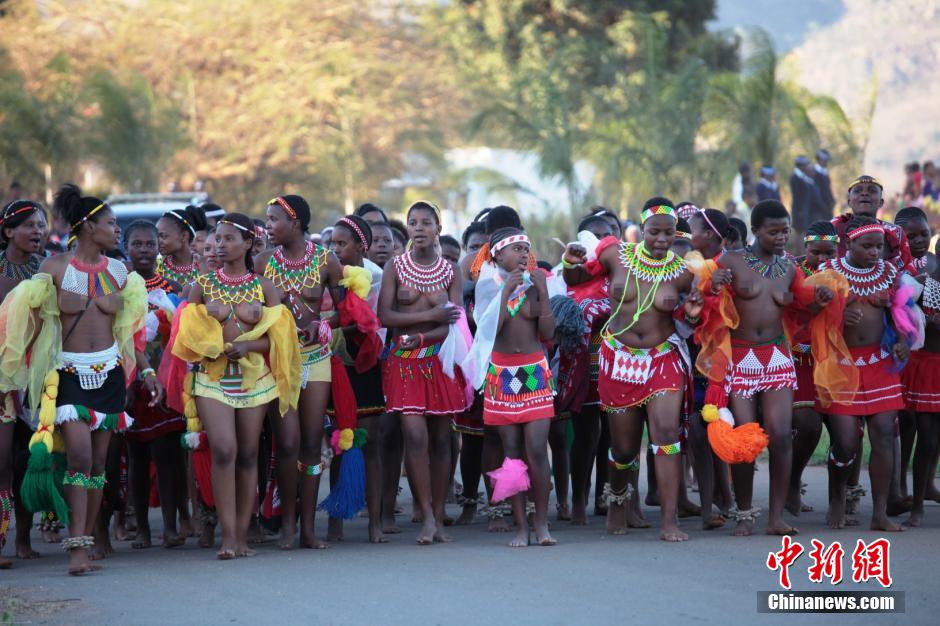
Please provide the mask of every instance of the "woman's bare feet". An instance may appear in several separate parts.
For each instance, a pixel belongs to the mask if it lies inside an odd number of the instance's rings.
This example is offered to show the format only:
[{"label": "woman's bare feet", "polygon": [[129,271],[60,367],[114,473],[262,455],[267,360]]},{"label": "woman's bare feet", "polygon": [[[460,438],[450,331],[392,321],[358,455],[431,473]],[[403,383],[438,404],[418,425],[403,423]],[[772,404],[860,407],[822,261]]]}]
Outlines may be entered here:
[{"label": "woman's bare feet", "polygon": [[387,543],[390,541],[384,535],[382,531],[382,523],[369,523],[369,541],[374,544]]},{"label": "woman's bare feet", "polygon": [[102,566],[93,564],[90,561],[88,555],[84,549],[79,548],[69,551],[69,560],[68,575],[77,576],[100,570]]},{"label": "woman's bare feet", "polygon": [[557,544],[557,540],[552,537],[549,530],[549,526],[547,523],[543,525],[536,525],[535,527],[536,543],[541,546],[552,546]]},{"label": "woman's bare feet", "polygon": [[420,545],[429,545],[434,543],[435,537],[437,530],[437,526],[433,520],[423,523],[422,528],[415,541]]},{"label": "woman's bare feet", "polygon": [[181,535],[174,533],[170,533],[164,532],[162,544],[162,548],[170,549],[182,546],[186,543],[186,538]]},{"label": "woman's bare feet", "polygon": [[266,538],[264,532],[259,523],[257,516],[254,516],[249,526],[247,534],[247,544],[260,544],[265,542]]},{"label": "woman's bare feet", "polygon": [[919,510],[913,509],[908,519],[903,522],[903,525],[909,527],[918,527],[921,525],[923,516],[923,509]]},{"label": "woman's bare feet", "polygon": [[444,532],[444,524],[440,524],[442,525],[438,525],[436,531],[433,536],[433,541],[437,543],[449,543],[453,541],[452,537]]},{"label": "woman's bare feet", "polygon": [[477,507],[476,503],[471,505],[464,505],[460,514],[454,524],[457,526],[471,525],[475,518]]},{"label": "woman's bare feet", "polygon": [[383,516],[382,530],[384,534],[398,534],[402,532],[400,526],[397,525],[394,516]]},{"label": "woman's bare feet", "polygon": [[337,518],[329,517],[328,524],[327,541],[334,542],[340,542],[344,540],[343,520]]},{"label": "woman's bare feet", "polygon": [[651,526],[642,513],[639,503],[639,495],[634,489],[630,498],[627,504],[626,515],[627,524],[630,528],[639,529],[648,528]]},{"label": "woman's bare feet", "polygon": [[294,548],[296,541],[296,524],[289,520],[285,522],[282,519],[282,525],[280,531],[278,545],[281,550],[291,550]]},{"label": "woman's bare feet", "polygon": [[702,526],[704,530],[713,530],[721,528],[725,525],[726,521],[725,518],[720,515],[715,515],[708,517],[703,517]]},{"label": "woman's bare feet", "polygon": [[786,524],[782,519],[775,522],[769,522],[765,532],[768,535],[785,536],[790,536],[799,534],[799,529]]},{"label": "woman's bare feet", "polygon": [[132,549],[146,549],[152,547],[151,533],[149,528],[138,527],[135,540],[131,544]]},{"label": "woman's bare feet", "polygon": [[525,528],[518,529],[516,534],[507,545],[514,548],[519,547],[527,547],[529,544],[529,530],[527,525]]},{"label": "woman's bare feet", "polygon": [[875,531],[896,532],[902,532],[906,530],[902,525],[894,523],[886,516],[873,515],[870,527],[870,529]]},{"label": "woman's bare feet", "polygon": [[42,536],[43,540],[47,543],[60,543],[62,540],[58,529],[54,528],[44,528],[42,531]]},{"label": "woman's bare feet", "polygon": [[609,504],[607,513],[606,528],[608,534],[617,535],[622,535],[627,533],[627,518],[626,503],[623,504]]},{"label": "woman's bare feet", "polygon": [[116,517],[112,523],[112,530],[113,536],[116,541],[125,541],[129,540],[130,536],[128,531],[124,524],[119,522],[118,516],[114,516]]},{"label": "woman's bare feet", "polygon": [[680,542],[688,540],[688,535],[680,530],[679,526],[676,523],[672,522],[667,524],[663,522],[660,535],[660,539],[667,542]]},{"label": "woman's bare feet", "polygon": [[557,517],[557,521],[570,521],[572,517],[571,511],[567,503],[556,503]]},{"label": "woman's bare feet", "polygon": [[216,527],[214,524],[204,523],[199,538],[198,544],[200,548],[210,548],[214,546],[215,542],[215,531]]},{"label": "woman's bare feet", "polygon": [[753,526],[754,522],[751,520],[739,520],[732,531],[732,536],[751,536],[753,533]]},{"label": "woman's bare feet", "polygon": [[678,517],[683,518],[701,516],[701,507],[693,503],[686,497],[680,497],[678,504]]},{"label": "woman's bare feet", "polygon": [[195,536],[195,531],[194,526],[191,519],[182,519],[182,517],[179,521],[179,534],[182,536],[187,538]]},{"label": "woman's bare feet", "polygon": [[326,549],[332,546],[328,543],[318,538],[313,531],[307,532],[303,530],[301,532],[300,547],[308,549]]},{"label": "woman's bare feet", "polygon": [[15,551],[17,559],[36,559],[40,557],[40,553],[32,548],[30,544],[25,544],[17,543],[15,547]]}]

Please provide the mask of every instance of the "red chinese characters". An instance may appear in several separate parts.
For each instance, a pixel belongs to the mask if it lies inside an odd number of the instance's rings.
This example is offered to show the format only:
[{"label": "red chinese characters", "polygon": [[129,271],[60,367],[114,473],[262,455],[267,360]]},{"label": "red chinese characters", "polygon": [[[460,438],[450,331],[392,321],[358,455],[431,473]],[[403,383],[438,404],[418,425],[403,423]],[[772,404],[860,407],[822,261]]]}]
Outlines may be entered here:
[{"label": "red chinese characters", "polygon": [[822,583],[824,577],[829,578],[832,585],[836,585],[840,583],[843,577],[842,560],[845,552],[838,540],[826,548],[822,542],[816,539],[811,540],[813,548],[808,554],[814,563],[808,568],[810,582]]},{"label": "red chinese characters", "polygon": [[799,542],[795,542],[788,536],[784,536],[782,540],[782,549],[778,552],[772,552],[768,554],[766,565],[771,570],[779,570],[779,585],[787,590],[791,588],[789,573],[789,568],[803,552],[804,548]]},{"label": "red chinese characters", "polygon": [[[852,554],[852,582],[861,583],[874,579],[887,589],[892,585],[889,555],[891,542],[883,537],[868,543],[859,538]],[[807,569],[809,580],[820,585],[827,577],[832,585],[837,585],[843,581],[843,559],[845,552],[840,542],[837,541],[828,546],[818,539],[811,539],[812,548],[809,553],[812,563]],[[789,569],[805,551],[803,545],[786,536],[782,538],[781,551],[769,553],[766,562],[768,569],[779,572],[779,585],[785,589],[791,589]]]},{"label": "red chinese characters", "polygon": [[866,582],[873,578],[886,588],[890,587],[892,583],[889,558],[890,542],[883,537],[866,544],[862,539],[858,539],[856,547],[852,554],[853,582]]}]

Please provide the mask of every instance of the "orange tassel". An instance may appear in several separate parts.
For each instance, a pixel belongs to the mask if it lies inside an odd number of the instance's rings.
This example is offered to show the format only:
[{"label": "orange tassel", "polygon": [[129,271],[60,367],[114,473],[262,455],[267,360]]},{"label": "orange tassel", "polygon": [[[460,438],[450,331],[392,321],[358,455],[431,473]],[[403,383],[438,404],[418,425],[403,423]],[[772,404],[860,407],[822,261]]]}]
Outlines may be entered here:
[{"label": "orange tassel", "polygon": [[720,418],[709,423],[707,427],[707,434],[710,445],[717,456],[729,464],[752,463],[757,457],[768,445],[769,439],[759,424],[755,422],[744,424],[735,428]]}]

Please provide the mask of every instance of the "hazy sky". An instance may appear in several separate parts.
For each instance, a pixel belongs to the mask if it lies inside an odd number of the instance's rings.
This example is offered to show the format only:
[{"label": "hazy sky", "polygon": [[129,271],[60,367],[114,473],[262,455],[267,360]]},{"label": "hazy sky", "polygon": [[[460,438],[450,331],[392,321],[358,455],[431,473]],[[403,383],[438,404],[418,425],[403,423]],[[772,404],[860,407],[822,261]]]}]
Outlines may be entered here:
[{"label": "hazy sky", "polygon": [[838,20],[844,13],[843,0],[718,0],[717,21],[713,24],[717,28],[748,26],[760,26],[772,35],[780,52],[786,52],[802,43],[808,33],[817,28],[826,26]]}]

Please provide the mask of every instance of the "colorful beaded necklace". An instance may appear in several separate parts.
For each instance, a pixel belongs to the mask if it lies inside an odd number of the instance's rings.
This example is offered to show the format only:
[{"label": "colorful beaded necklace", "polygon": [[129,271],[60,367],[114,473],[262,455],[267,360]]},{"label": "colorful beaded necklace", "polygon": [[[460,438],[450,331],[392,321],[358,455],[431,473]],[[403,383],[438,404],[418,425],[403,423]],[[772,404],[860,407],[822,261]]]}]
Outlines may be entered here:
[{"label": "colorful beaded necklace", "polygon": [[308,240],[303,256],[298,259],[288,259],[284,254],[282,247],[277,247],[273,252],[264,270],[264,275],[272,281],[276,287],[289,294],[293,295],[300,294],[303,289],[308,289],[318,286],[321,282],[321,269],[326,263],[328,252],[325,248]]},{"label": "colorful beaded necklace", "polygon": [[228,277],[221,268],[214,272],[199,276],[196,281],[203,289],[204,300],[216,300],[233,307],[239,304],[254,302],[264,302],[264,295],[259,276],[251,271],[240,277]]},{"label": "colorful beaded necklace", "polygon": [[926,278],[921,302],[924,310],[929,314],[940,312],[940,283],[931,276],[929,274]]},{"label": "colorful beaded necklace", "polygon": [[194,253],[192,263],[185,265],[175,265],[171,257],[167,256],[162,258],[156,272],[181,285],[186,285],[194,281],[199,274],[197,258]]},{"label": "colorful beaded necklace", "polygon": [[917,258],[913,259],[912,264],[918,275],[923,272],[926,268],[927,264],[927,255]]},{"label": "colorful beaded necklace", "polygon": [[73,257],[70,261],[63,275],[62,284],[62,289],[90,298],[112,295],[120,291],[127,279],[127,267],[121,262],[102,255],[98,263],[91,265],[84,265]]},{"label": "colorful beaded necklace", "polygon": [[669,250],[663,259],[655,259],[647,253],[643,244],[622,243],[620,247],[620,256],[621,264],[637,278],[645,282],[656,282],[673,280],[684,272],[686,268],[686,262]]},{"label": "colorful beaded necklace", "polygon": [[399,283],[423,293],[427,293],[439,291],[446,291],[450,286],[454,277],[453,267],[449,261],[439,256],[435,262],[427,266],[418,264],[412,257],[412,252],[408,251],[400,256],[393,259]]},{"label": "colorful beaded necklace", "polygon": [[743,249],[743,258],[749,267],[764,278],[777,279],[784,277],[787,273],[788,267],[784,257],[774,255],[772,262],[768,264],[752,252],[750,248]]},{"label": "colorful beaded necklace", "polygon": [[879,259],[875,265],[869,268],[857,268],[848,263],[847,257],[842,257],[826,263],[826,265],[845,277],[849,284],[851,292],[859,298],[868,298],[883,291],[890,290],[894,284],[898,273],[894,265]]},{"label": "colorful beaded necklace", "polygon": [[805,258],[801,260],[797,266],[801,271],[805,277],[811,276],[815,273],[812,269],[808,267],[806,263],[806,259]]},{"label": "colorful beaded necklace", "polygon": [[154,274],[154,276],[145,280],[145,286],[148,293],[158,290],[162,290],[168,294],[176,292],[174,286],[164,277],[159,274]]},{"label": "colorful beaded necklace", "polygon": [[8,258],[6,249],[0,252],[0,275],[10,278],[18,282],[22,280],[28,279],[38,272],[41,261],[40,257],[36,255],[30,255],[26,263],[22,264],[18,264],[13,262]]},{"label": "colorful beaded necklace", "polygon": [[[611,321],[617,317],[624,302],[627,290],[625,283],[619,304],[605,324],[601,334],[606,333],[612,338],[619,336],[633,327],[644,313],[653,307],[656,295],[661,284],[674,279],[686,271],[686,263],[682,258],[669,251],[664,259],[655,259],[648,255],[643,244],[635,244],[623,243],[620,247],[620,258],[622,265],[634,276],[637,298],[637,307],[630,323],[617,332],[609,332],[608,327]],[[641,291],[640,280],[652,284],[644,297]]]}]

